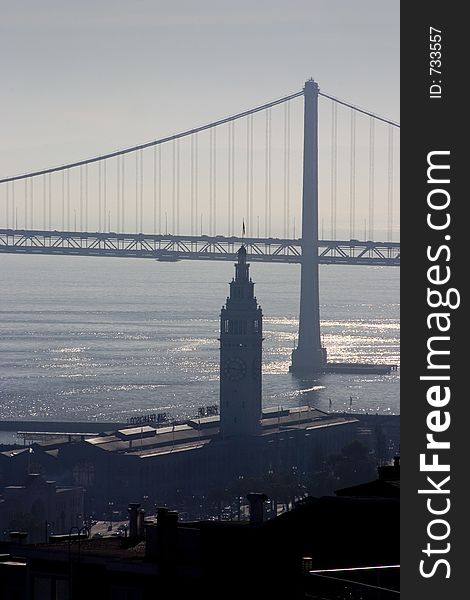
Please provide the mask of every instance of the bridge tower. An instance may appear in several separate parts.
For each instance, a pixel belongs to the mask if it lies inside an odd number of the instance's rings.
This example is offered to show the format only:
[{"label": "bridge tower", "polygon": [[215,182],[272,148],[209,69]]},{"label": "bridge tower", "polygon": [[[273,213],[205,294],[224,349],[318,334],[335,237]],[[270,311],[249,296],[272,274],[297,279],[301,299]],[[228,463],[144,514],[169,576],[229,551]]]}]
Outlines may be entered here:
[{"label": "bridge tower", "polygon": [[235,266],[235,277],[230,284],[230,295],[221,311],[220,319],[220,424],[222,436],[239,436],[254,435],[260,432],[262,412],[262,394],[261,369],[262,347],[262,312],[254,295],[254,284],[249,276],[249,266],[246,262],[246,250],[243,245],[238,251],[238,260]]},{"label": "bridge tower", "polygon": [[319,91],[318,84],[311,78],[305,83],[304,92],[304,135],[303,168],[302,227],[302,247],[299,326],[298,346],[292,353],[290,371],[297,374],[309,374],[320,371],[326,366],[327,358],[326,349],[321,345],[320,326],[319,299],[318,223],[318,97]]}]

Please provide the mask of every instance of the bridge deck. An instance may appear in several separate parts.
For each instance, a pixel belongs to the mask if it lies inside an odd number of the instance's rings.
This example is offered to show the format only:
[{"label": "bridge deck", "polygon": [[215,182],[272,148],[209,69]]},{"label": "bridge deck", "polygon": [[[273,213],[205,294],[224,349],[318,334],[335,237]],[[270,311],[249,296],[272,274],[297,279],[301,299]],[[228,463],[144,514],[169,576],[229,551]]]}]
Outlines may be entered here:
[{"label": "bridge deck", "polygon": [[[46,254],[150,258],[163,261],[190,260],[235,260],[235,254],[242,243],[246,246],[249,260],[254,261],[289,263],[301,263],[301,239],[257,238],[196,236],[113,233],[0,229],[0,252],[22,254]],[[351,240],[320,240],[318,244],[319,264],[377,265],[396,266],[400,265],[400,243]]]}]

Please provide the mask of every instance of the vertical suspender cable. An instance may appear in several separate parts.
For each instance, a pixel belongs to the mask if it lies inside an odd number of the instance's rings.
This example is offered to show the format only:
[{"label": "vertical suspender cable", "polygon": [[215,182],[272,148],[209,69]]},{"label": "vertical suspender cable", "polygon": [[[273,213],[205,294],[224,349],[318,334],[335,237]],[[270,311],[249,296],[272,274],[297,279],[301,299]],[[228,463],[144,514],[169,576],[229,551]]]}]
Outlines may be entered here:
[{"label": "vertical suspender cable", "polygon": [[[47,226],[47,221],[46,200],[46,175],[43,175],[43,229],[46,230]],[[14,201],[14,197],[13,195],[13,199]]]},{"label": "vertical suspender cable", "polygon": [[162,194],[161,175],[162,171],[161,166],[161,147],[159,144],[158,149],[158,213],[159,233],[163,233],[162,226]]},{"label": "vertical suspender cable", "polygon": [[209,235],[212,231],[212,226],[213,204],[213,130],[212,127],[209,131]]},{"label": "vertical suspender cable", "polygon": [[356,168],[356,112],[351,108],[350,119],[350,191],[350,239],[355,239],[356,205],[355,207],[356,200],[355,196],[356,192],[355,172]]},{"label": "vertical suspender cable", "polygon": [[[12,228],[15,229],[16,227],[16,218],[15,220],[16,212],[15,191],[15,181],[11,182],[11,204]],[[45,223],[45,219],[44,222],[44,229],[46,229]]]},{"label": "vertical suspender cable", "polygon": [[[121,232],[124,233],[125,231],[125,155],[122,155],[121,160],[121,190],[120,207],[121,215],[120,219],[121,227]],[[105,168],[104,196],[106,199],[106,163],[104,166]]]},{"label": "vertical suspender cable", "polygon": [[194,236],[194,136],[190,136],[190,234]]},{"label": "vertical suspender cable", "polygon": [[85,231],[88,231],[88,164],[86,164],[85,167],[84,183],[85,199]]},{"label": "vertical suspender cable", "polygon": [[250,213],[250,157],[251,152],[250,143],[250,116],[247,116],[246,123],[247,130],[246,131],[246,191],[246,206],[245,215],[246,231],[251,234],[251,223],[249,215]]},{"label": "vertical suspender cable", "polygon": [[27,229],[28,222],[27,219],[27,212],[28,208],[27,197],[28,199],[27,192],[27,186],[28,180],[26,179],[23,181],[25,182],[24,193],[24,229]]},{"label": "vertical suspender cable", "polygon": [[[30,185],[30,229],[34,229],[33,219],[34,193],[34,178],[31,178]],[[63,205],[64,200],[62,199],[62,207]],[[63,188],[63,183],[62,185],[62,190]],[[63,216],[62,219],[63,221]],[[63,198],[63,194],[62,197]]]},{"label": "vertical suspender cable", "polygon": [[287,227],[286,231],[287,233],[287,237],[289,237],[290,227],[290,214],[291,210],[290,203],[291,192],[290,187],[290,180],[291,160],[290,156],[291,150],[291,125],[290,106],[290,102],[287,102],[287,166],[287,175],[286,179],[287,185]]},{"label": "vertical suspender cable", "polygon": [[271,222],[271,111],[269,107],[266,111],[265,147],[265,236],[266,238],[270,236]]},{"label": "vertical suspender cable", "polygon": [[254,171],[253,167],[254,163],[254,154],[253,150],[254,146],[254,131],[253,114],[249,115],[250,123],[250,146],[251,150],[250,155],[250,191],[249,195],[250,199],[250,213],[249,217],[251,225],[251,235],[254,235],[254,220],[253,201],[254,179]]},{"label": "vertical suspender cable", "polygon": [[8,230],[9,226],[9,212],[10,208],[9,203],[9,182],[7,182],[6,185],[6,227]]},{"label": "vertical suspender cable", "polygon": [[[61,186],[62,206],[62,231],[66,230],[65,229],[65,171],[62,171],[61,178],[62,176]],[[32,193],[32,188],[31,191]]]},{"label": "vertical suspender cable", "polygon": [[331,212],[330,217],[331,227],[330,225],[331,233],[331,238],[332,240],[336,239],[336,228],[337,206],[337,104],[332,101],[331,134],[331,206],[330,208]]},{"label": "vertical suspender cable", "polygon": [[[124,156],[118,157],[118,161],[116,167],[116,192],[117,190],[116,198],[116,233],[122,233],[121,210],[121,197],[122,193],[121,186],[121,165],[124,160]],[[117,244],[119,248],[119,240],[117,240]]]},{"label": "vertical suspender cable", "polygon": [[176,234],[180,234],[180,141],[181,140],[177,139],[176,144],[176,159],[177,157],[176,166],[176,201],[177,217]]},{"label": "vertical suspender cable", "polygon": [[[15,200],[15,183],[13,180],[11,188],[11,193],[12,213],[12,228],[16,228],[16,221],[15,217],[16,213]],[[45,225],[45,220],[44,223],[44,229],[46,228]]]},{"label": "vertical suspender cable", "polygon": [[393,127],[389,124],[388,133],[388,206],[387,217],[388,241],[393,241],[393,181],[394,159]]},{"label": "vertical suspender cable", "polygon": [[156,224],[157,220],[157,146],[154,146],[153,151],[153,233],[156,234],[157,232]]},{"label": "vertical suspender cable", "polygon": [[144,216],[144,167],[143,152],[143,148],[140,151],[140,232],[144,232],[144,226],[143,222]]},{"label": "vertical suspender cable", "polygon": [[267,226],[268,218],[268,181],[269,177],[268,168],[268,140],[269,120],[269,116],[266,110],[265,117],[265,195],[264,218],[264,237],[267,238],[268,236]]},{"label": "vertical suspender cable", "polygon": [[283,146],[284,150],[283,159],[283,168],[284,172],[283,187],[283,237],[286,238],[288,237],[287,232],[287,111],[288,103],[284,103],[284,131]]},{"label": "vertical suspender cable", "polygon": [[[116,232],[118,233],[122,232],[121,219],[121,164],[123,160],[123,156],[117,157],[118,159],[116,166],[116,200],[115,204],[116,212]],[[119,247],[119,239],[116,243],[117,243]]]},{"label": "vertical suspender cable", "polygon": [[198,211],[198,132],[194,136],[194,197],[194,235],[197,235]]},{"label": "vertical suspender cable", "polygon": [[232,176],[231,183],[231,218],[232,230],[231,232],[233,236],[235,228],[235,121],[231,122],[232,129],[231,142],[232,146],[231,155],[231,172]]},{"label": "vertical suspender cable", "polygon": [[48,225],[50,231],[52,227],[52,186],[51,173],[49,173],[49,186],[48,207],[49,212]]},{"label": "vertical suspender cable", "polygon": [[227,235],[230,236],[231,234],[231,179],[232,175],[231,170],[232,165],[231,154],[232,148],[231,137],[232,133],[231,122],[227,123],[228,140],[227,147],[228,153],[227,176]]},{"label": "vertical suspender cable", "polygon": [[67,169],[66,174],[67,204],[67,230],[69,231],[71,230],[70,223],[70,169]]},{"label": "vertical suspender cable", "polygon": [[80,166],[80,181],[79,198],[80,204],[79,223],[80,231],[83,231],[83,166]]},{"label": "vertical suspender cable", "polygon": [[135,153],[135,232],[138,233],[139,231],[139,153],[137,150]]},{"label": "vertical suspender cable", "polygon": [[370,119],[369,142],[369,239],[373,241],[374,235],[374,205],[375,171],[375,122],[372,116]]},{"label": "vertical suspender cable", "polygon": [[213,195],[214,193],[213,202],[213,229],[211,233],[214,236],[216,231],[217,225],[217,130],[214,126],[213,141],[214,146],[213,163]]},{"label": "vertical suspender cable", "polygon": [[[102,225],[101,220],[102,214],[102,163],[100,160],[98,163],[98,231],[101,232],[102,230]],[[119,157],[117,157],[117,170],[119,173]],[[119,195],[119,181],[117,181],[117,192]]]},{"label": "vertical suspender cable", "polygon": [[[119,234],[120,230],[119,226],[120,216],[121,192],[121,157],[117,155],[116,166],[116,193],[117,215],[117,231]],[[98,165],[101,166],[101,163]],[[101,206],[101,201],[100,204]]]},{"label": "vertical suspender cable", "polygon": [[106,231],[106,225],[107,203],[107,161],[103,161],[103,211],[104,215],[103,224],[103,231]]},{"label": "vertical suspender cable", "polygon": [[290,103],[286,102],[284,105],[284,238],[289,238],[290,220]]},{"label": "vertical suspender cable", "polygon": [[176,143],[177,142],[173,141],[172,146],[172,234],[176,234]]},{"label": "vertical suspender cable", "polygon": [[271,167],[272,163],[272,124],[271,126],[272,121],[271,108],[268,108],[267,113],[268,111],[268,237],[272,236],[271,235],[272,205],[272,179],[271,175],[272,171]]}]

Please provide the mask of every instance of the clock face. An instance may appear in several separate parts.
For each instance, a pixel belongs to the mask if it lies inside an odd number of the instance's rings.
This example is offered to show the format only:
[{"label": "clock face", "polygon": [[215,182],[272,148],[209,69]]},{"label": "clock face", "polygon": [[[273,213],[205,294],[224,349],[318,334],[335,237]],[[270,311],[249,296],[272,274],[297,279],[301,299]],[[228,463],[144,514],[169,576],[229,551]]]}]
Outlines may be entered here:
[{"label": "clock face", "polygon": [[223,373],[226,378],[232,381],[242,380],[246,375],[247,368],[245,363],[242,359],[238,358],[233,358],[226,360],[223,364]]}]

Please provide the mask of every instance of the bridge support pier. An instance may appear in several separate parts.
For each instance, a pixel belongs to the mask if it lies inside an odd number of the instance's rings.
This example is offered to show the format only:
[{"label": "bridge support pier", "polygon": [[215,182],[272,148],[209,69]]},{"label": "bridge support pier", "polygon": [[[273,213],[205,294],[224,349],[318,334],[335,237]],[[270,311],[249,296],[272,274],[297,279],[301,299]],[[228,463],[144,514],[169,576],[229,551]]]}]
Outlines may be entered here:
[{"label": "bridge support pier", "polygon": [[295,374],[306,375],[321,371],[326,367],[327,359],[327,350],[321,345],[319,299],[318,221],[318,84],[311,78],[305,83],[304,92],[304,138],[303,171],[302,226],[302,248],[300,298],[299,333],[297,348],[292,353],[290,371]]}]

